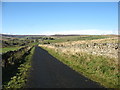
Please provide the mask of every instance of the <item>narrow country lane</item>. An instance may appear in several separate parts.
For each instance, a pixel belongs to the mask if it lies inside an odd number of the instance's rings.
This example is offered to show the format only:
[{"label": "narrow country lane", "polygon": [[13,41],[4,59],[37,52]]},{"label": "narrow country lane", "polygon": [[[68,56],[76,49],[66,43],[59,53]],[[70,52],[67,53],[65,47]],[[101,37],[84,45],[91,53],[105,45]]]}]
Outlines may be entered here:
[{"label": "narrow country lane", "polygon": [[35,48],[35,52],[32,59],[32,67],[30,73],[30,77],[29,75],[28,81],[26,85],[27,88],[104,88],[101,86],[97,83],[90,80],[82,75],[81,75],[70,68],[49,54],[48,52],[37,46]]}]

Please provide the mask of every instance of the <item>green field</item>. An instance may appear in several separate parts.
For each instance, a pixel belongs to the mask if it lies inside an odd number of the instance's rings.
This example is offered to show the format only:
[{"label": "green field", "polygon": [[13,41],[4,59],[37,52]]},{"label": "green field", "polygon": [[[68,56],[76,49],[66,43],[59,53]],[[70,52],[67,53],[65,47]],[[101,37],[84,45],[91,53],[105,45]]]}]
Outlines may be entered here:
[{"label": "green field", "polygon": [[0,53],[3,52],[1,53],[5,53],[9,51],[13,51],[18,49],[22,47],[6,47],[4,48],[0,48]]},{"label": "green field", "polygon": [[[9,51],[12,51],[17,50],[25,46],[16,46],[14,47],[8,47],[0,48],[0,53],[5,53]],[[39,43],[37,42],[28,44],[29,46],[36,45]]]},{"label": "green field", "polygon": [[102,39],[110,37],[110,36],[96,35],[83,35],[79,36],[69,36],[59,37],[55,37],[54,36],[55,40],[47,40],[41,41],[41,43],[45,44],[43,43],[49,43],[47,42],[51,43],[55,43],[66,42],[72,41],[85,40],[91,40],[98,39]]}]

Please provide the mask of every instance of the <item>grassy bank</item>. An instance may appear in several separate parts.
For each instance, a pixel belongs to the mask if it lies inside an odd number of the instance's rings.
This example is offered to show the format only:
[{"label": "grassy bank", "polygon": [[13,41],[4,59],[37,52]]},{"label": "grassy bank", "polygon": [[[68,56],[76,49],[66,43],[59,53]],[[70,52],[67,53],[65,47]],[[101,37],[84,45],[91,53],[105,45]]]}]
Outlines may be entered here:
[{"label": "grassy bank", "polygon": [[31,59],[34,52],[34,46],[30,52],[30,54],[25,57],[25,62],[24,63],[19,66],[21,67],[18,67],[18,71],[16,75],[11,78],[11,80],[6,84],[8,85],[4,85],[3,88],[23,88],[24,87],[27,80],[27,75],[28,77],[29,70],[31,66]]},{"label": "grassy bank", "polygon": [[[52,55],[62,62],[70,67],[74,70],[80,73],[94,81],[98,82],[99,83],[105,87],[110,88],[120,88],[120,86],[118,82],[118,80],[120,76],[119,72],[118,71],[118,67],[116,63],[115,65],[112,58],[111,58],[100,56],[93,55],[85,53],[77,53],[73,55],[71,54],[69,54],[58,52],[51,48],[46,48],[48,47],[41,46],[42,48],[46,50]],[[112,61],[110,62],[107,61]]]}]

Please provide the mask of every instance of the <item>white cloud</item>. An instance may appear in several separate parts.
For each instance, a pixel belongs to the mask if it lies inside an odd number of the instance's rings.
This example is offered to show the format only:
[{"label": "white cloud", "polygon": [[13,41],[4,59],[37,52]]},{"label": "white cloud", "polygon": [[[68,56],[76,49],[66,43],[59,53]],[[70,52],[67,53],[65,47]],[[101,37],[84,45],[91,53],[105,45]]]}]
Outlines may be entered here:
[{"label": "white cloud", "polygon": [[91,29],[87,30],[68,30],[64,31],[60,30],[62,31],[50,32],[46,32],[42,34],[48,35],[61,34],[80,34],[83,35],[81,34],[85,35],[83,34],[88,35],[99,35],[112,34],[118,34],[118,30],[98,30],[94,29]]},{"label": "white cloud", "polygon": [[[87,30],[89,29],[85,30],[66,30],[62,31],[64,30],[58,31],[52,31],[48,30],[50,31],[45,31],[45,30],[41,32],[39,31],[38,33],[37,31],[33,33],[28,32],[30,33],[3,33],[5,34],[9,34],[22,35],[49,35],[62,34],[66,34],[64,35],[69,34],[73,34],[86,35],[99,35],[112,34],[118,34],[118,30],[103,30],[91,29]],[[37,33],[36,34],[36,32],[37,32]],[[119,33],[120,33],[120,32],[119,31]]]}]

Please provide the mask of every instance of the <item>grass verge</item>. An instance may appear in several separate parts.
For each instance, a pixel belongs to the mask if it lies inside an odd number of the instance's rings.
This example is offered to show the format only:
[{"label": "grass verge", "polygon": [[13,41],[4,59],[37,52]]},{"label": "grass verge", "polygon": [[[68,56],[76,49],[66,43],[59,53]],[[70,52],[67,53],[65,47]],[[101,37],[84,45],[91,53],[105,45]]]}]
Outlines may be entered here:
[{"label": "grass verge", "polygon": [[3,88],[7,88],[5,89],[10,88],[24,88],[25,84],[26,83],[29,70],[31,67],[31,59],[34,52],[35,47],[33,47],[32,50],[31,50],[29,55],[27,57],[26,55],[25,62],[26,63],[21,64],[19,68],[18,66],[18,73],[14,76],[13,76],[9,82],[8,83],[8,84],[3,86]]},{"label": "grass verge", "polygon": [[118,68],[115,67],[115,64],[108,62],[107,62],[109,58],[101,56],[97,56],[84,53],[80,53],[77,55],[68,55],[64,53],[57,52],[53,49],[48,48],[43,46],[41,46],[42,48],[46,50],[52,55],[62,62],[70,67],[74,70],[80,73],[94,81],[99,83],[103,86],[107,88],[120,88],[120,86],[118,80],[120,76],[120,73],[118,72]]}]

